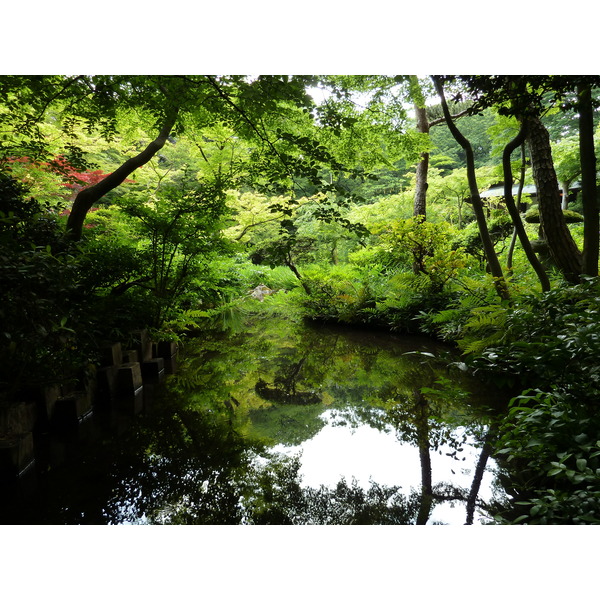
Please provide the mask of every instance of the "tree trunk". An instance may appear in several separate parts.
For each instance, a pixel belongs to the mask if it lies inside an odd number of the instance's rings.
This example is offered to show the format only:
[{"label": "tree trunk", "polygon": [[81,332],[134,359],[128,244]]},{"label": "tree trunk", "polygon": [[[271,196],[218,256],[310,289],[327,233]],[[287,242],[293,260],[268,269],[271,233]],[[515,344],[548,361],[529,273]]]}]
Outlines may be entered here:
[{"label": "tree trunk", "polygon": [[332,245],[331,254],[331,260],[333,265],[337,265],[339,264],[338,251],[338,246],[337,248],[338,242],[339,241],[335,240]]},{"label": "tree trunk", "polygon": [[510,157],[513,151],[520,145],[524,143],[526,135],[526,123],[523,123],[517,136],[510,142],[506,146],[503,152],[504,192],[505,203],[524,251],[530,263],[537,275],[543,291],[550,291],[550,282],[544,268],[535,253],[528,238],[518,209],[514,201],[512,194],[512,173]]},{"label": "tree trunk", "polygon": [[311,290],[302,277],[297,268],[293,262],[289,254],[284,260],[285,265],[289,268],[301,284],[307,295],[311,296]]},{"label": "tree trunk", "polygon": [[[427,179],[428,175],[429,153],[424,151],[421,155],[420,160],[416,167],[416,177],[413,216],[420,217],[424,220],[426,219],[426,197],[428,186]],[[417,131],[421,133],[429,133],[429,126],[425,107],[420,107],[415,104],[415,109],[417,120]]]},{"label": "tree trunk", "polygon": [[596,181],[596,161],[594,143],[593,107],[591,100],[591,89],[590,85],[578,86],[579,112],[579,135],[582,188],[582,198],[584,222],[583,267],[583,274],[594,277],[598,275],[599,245],[599,227],[600,229]]},{"label": "tree trunk", "polygon": [[477,463],[472,484],[466,505],[466,525],[472,525],[473,523],[477,497],[478,496],[487,461],[492,452],[492,439],[496,436],[497,432],[496,427],[490,426],[486,434],[480,456]]},{"label": "tree trunk", "polygon": [[580,282],[579,277],[582,271],[582,256],[573,239],[564,218],[561,206],[561,201],[558,182],[553,163],[548,132],[538,117],[528,117],[528,137],[532,164],[533,176],[536,184],[540,218],[540,227],[548,244],[550,255],[566,281],[575,284]]},{"label": "tree trunk", "polygon": [[[516,204],[519,215],[520,217],[522,210],[522,194],[524,185],[526,170],[526,158],[525,145],[521,144],[521,165],[519,181],[519,185]],[[516,227],[514,228],[507,256],[507,269],[512,272],[513,256],[514,248],[516,243],[517,235]]]},{"label": "tree trunk", "polygon": [[434,84],[440,98],[445,120],[454,138],[461,146],[465,152],[467,165],[467,174],[472,204],[488,266],[493,277],[497,294],[503,300],[509,300],[510,296],[507,284],[490,236],[482,202],[479,193],[476,178],[472,146],[457,128],[451,117],[445,97],[442,84],[438,77],[433,77]]},{"label": "tree trunk", "polygon": [[[420,158],[420,160],[416,167],[416,172],[415,191],[413,213],[414,217],[422,217],[422,221],[426,219],[426,199],[428,184],[427,180],[428,176],[429,152],[422,152]],[[430,125],[427,118],[425,105],[420,85],[417,76],[411,76],[411,86],[413,87],[414,105],[416,116],[416,128],[419,133],[429,134]]]},{"label": "tree trunk", "polygon": [[97,201],[109,192],[117,187],[134,171],[148,162],[164,145],[176,121],[178,112],[174,110],[167,116],[160,132],[156,139],[149,143],[147,147],[139,154],[129,159],[116,170],[97,183],[80,191],[75,198],[66,226],[66,236],[75,241],[81,239],[84,221],[88,212]]}]

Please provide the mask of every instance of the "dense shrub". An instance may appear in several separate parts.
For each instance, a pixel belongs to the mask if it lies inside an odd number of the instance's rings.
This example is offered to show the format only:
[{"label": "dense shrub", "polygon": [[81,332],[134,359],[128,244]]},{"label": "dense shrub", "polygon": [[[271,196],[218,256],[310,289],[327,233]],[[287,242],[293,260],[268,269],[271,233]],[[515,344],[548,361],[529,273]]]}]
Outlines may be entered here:
[{"label": "dense shrub", "polygon": [[502,417],[499,425],[500,435],[495,444],[496,455],[501,467],[501,479],[511,499],[510,506],[498,507],[498,521],[514,523],[600,523],[600,419],[597,414],[600,403],[600,318],[600,287],[598,279],[589,279],[576,286],[561,286],[547,293],[519,298],[512,307],[496,306],[480,314],[477,326],[471,325],[482,335],[484,347],[467,359],[476,375],[510,384],[513,389],[536,388],[519,393],[512,401],[508,414]]},{"label": "dense shrub", "polygon": [[496,455],[506,474],[502,479],[510,496],[510,506],[497,507],[497,520],[502,523],[553,524],[600,524],[600,420],[596,410],[582,402],[580,398],[558,390],[547,392],[532,390],[514,399],[513,405],[501,426]]},{"label": "dense shrub", "polygon": [[305,269],[304,286],[311,293],[305,294],[302,304],[307,316],[312,319],[360,324],[368,320],[366,311],[375,307],[375,297],[367,282],[364,278],[362,270],[352,266],[342,266],[325,269],[314,267],[310,269]]},{"label": "dense shrub", "polygon": [[597,279],[591,279],[577,286],[564,285],[544,294],[524,297],[515,301],[514,306],[497,310],[493,343],[488,343],[486,348],[470,362],[479,375],[499,373],[509,374],[524,387],[535,386],[559,387],[577,395],[581,402],[597,402],[600,385],[600,366],[597,358],[600,352],[600,285]]},{"label": "dense shrub", "polygon": [[85,295],[78,281],[78,270],[75,252],[62,239],[59,225],[51,213],[34,199],[26,197],[24,188],[6,176],[0,176],[0,313],[0,392],[11,400],[24,385],[34,385],[71,377],[88,351],[86,329],[89,323],[86,314]]}]

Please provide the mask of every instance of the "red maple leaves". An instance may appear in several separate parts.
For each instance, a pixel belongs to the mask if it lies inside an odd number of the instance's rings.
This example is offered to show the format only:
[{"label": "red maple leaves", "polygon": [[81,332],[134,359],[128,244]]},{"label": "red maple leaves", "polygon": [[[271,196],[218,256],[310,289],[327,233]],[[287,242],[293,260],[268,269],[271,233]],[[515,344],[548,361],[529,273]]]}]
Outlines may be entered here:
[{"label": "red maple leaves", "polygon": [[[76,192],[95,184],[102,180],[109,174],[101,169],[93,170],[78,170],[68,162],[64,156],[60,155],[47,162],[40,162],[32,161],[27,156],[7,159],[7,163],[21,163],[35,169],[35,168],[56,173],[63,179],[63,187]],[[131,183],[133,180],[125,178],[125,182]]]}]

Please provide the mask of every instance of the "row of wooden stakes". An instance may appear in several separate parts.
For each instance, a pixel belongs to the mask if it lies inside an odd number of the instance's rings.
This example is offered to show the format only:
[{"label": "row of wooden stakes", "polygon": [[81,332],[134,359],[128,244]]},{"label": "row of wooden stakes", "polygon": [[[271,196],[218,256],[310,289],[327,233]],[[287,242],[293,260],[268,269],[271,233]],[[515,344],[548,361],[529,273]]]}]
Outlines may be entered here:
[{"label": "row of wooden stakes", "polygon": [[177,343],[168,341],[154,343],[145,329],[132,334],[132,341],[125,350],[121,343],[107,343],[101,349],[99,365],[90,365],[78,384],[56,384],[40,389],[32,388],[24,391],[21,400],[17,402],[0,402],[0,482],[19,477],[35,465],[36,449],[36,438],[43,433],[61,431],[77,427],[95,411],[115,411],[131,415],[137,414],[144,409],[144,396],[168,375],[174,373],[177,367]]}]

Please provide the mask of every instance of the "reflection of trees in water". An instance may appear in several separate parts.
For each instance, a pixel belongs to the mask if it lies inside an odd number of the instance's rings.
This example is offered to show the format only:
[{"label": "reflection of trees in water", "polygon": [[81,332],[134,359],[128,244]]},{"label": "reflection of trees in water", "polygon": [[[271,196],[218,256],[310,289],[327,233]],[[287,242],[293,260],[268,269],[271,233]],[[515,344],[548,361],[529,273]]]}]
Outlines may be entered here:
[{"label": "reflection of trees in water", "polygon": [[[475,470],[472,484],[466,504],[466,520],[465,524],[469,525],[473,524],[474,514],[476,508],[478,504],[477,500],[481,483],[485,470],[487,462],[492,452],[493,448],[492,444],[498,433],[496,426],[491,425],[488,429],[483,439],[481,452]],[[480,506],[485,507],[482,503],[479,503]]]},{"label": "reflection of trees in water", "polygon": [[166,415],[149,429],[135,436],[138,446],[132,445],[133,440],[128,440],[127,448],[137,454],[143,447],[148,451],[133,462],[130,454],[113,465],[114,475],[109,488],[112,497],[106,501],[103,521],[111,523],[134,522],[177,524],[408,524],[414,522],[419,500],[418,494],[404,495],[396,486],[388,487],[373,483],[367,491],[354,482],[348,483],[342,479],[332,490],[322,486],[318,489],[301,487],[299,457],[277,457],[262,465],[252,459],[257,447],[251,448],[230,429],[225,420],[213,420],[209,415],[177,410],[170,419]]},{"label": "reflection of trees in water", "polygon": [[[463,429],[459,434],[450,416],[454,412],[464,411],[464,404],[454,403],[447,397],[428,398],[420,389],[432,385],[442,370],[439,362],[415,353],[405,355],[373,345],[361,343],[360,337],[351,339],[337,334],[328,336],[313,330],[296,345],[296,354],[288,347],[286,356],[279,361],[274,386],[289,394],[297,393],[300,380],[305,389],[316,388],[319,382],[335,399],[335,419],[338,423],[354,425],[367,424],[381,431],[393,426],[400,441],[418,447],[421,470],[421,493],[411,495],[411,503],[418,499],[418,508],[412,521],[422,525],[428,522],[433,508],[438,502],[461,500],[467,507],[466,522],[472,523],[480,483],[490,445],[484,445],[482,457],[474,473],[474,480],[470,490],[454,486],[444,482],[433,485],[432,478],[431,452],[439,451],[442,446],[450,448],[450,453],[459,461],[468,435]],[[315,428],[306,427],[306,439],[312,438]],[[322,489],[320,498],[336,492]],[[384,413],[372,409],[374,405],[385,409]],[[344,490],[345,481],[339,491]],[[318,419],[319,412],[313,415]]]},{"label": "reflection of trees in water", "polygon": [[418,525],[423,525],[427,523],[431,511],[433,500],[432,475],[430,449],[429,420],[429,406],[427,401],[421,391],[413,391],[414,405],[414,420],[416,432],[416,442],[419,449],[419,456],[421,468],[421,502],[416,523]]},{"label": "reflection of trees in water", "polygon": [[[446,423],[448,414],[457,407],[420,393],[423,386],[431,386],[438,373],[435,362],[424,357],[403,355],[392,347],[384,348],[372,343],[363,343],[360,336],[348,337],[340,334],[296,327],[290,330],[271,322],[258,336],[243,334],[244,345],[236,344],[234,338],[218,352],[218,369],[211,363],[202,366],[210,375],[210,388],[216,393],[236,395],[235,389],[225,383],[225,378],[238,379],[237,372],[257,372],[254,387],[257,394],[275,406],[248,412],[258,435],[289,445],[295,445],[313,437],[323,426],[321,396],[326,391],[333,399],[338,419],[355,420],[356,424],[366,423],[380,430],[393,426],[399,439],[418,447],[421,470],[421,490],[402,495],[398,487],[384,487],[373,483],[368,491],[342,480],[333,490],[322,487],[318,490],[302,487],[298,473],[299,463],[273,463],[266,469],[248,468],[242,482],[227,469],[221,471],[230,488],[223,488],[218,477],[212,480],[203,469],[194,477],[186,470],[184,487],[188,508],[180,506],[171,512],[182,522],[211,522],[198,506],[210,506],[206,496],[194,492],[194,487],[209,488],[215,499],[220,499],[223,510],[215,506],[212,518],[232,523],[241,517],[226,500],[239,493],[248,499],[243,518],[246,522],[269,523],[427,523],[435,503],[458,499],[465,501],[472,521],[478,485],[473,485],[471,491],[454,487],[447,483],[432,485],[431,453],[449,445],[456,458],[460,456],[466,435],[456,435],[453,425]],[[188,438],[193,428],[186,425]],[[385,410],[373,410],[374,405]]]},{"label": "reflection of trees in water", "polygon": [[418,494],[403,495],[397,486],[382,486],[372,481],[369,489],[365,490],[354,480],[349,484],[342,478],[333,489],[322,486],[318,488],[302,487],[299,471],[301,465],[299,457],[279,457],[271,461],[266,465],[249,474],[252,479],[248,486],[252,491],[246,498],[244,504],[246,513],[245,522],[255,524],[300,525],[312,524],[325,525],[373,525],[377,524],[400,525],[414,523],[419,503]]},{"label": "reflection of trees in water", "polygon": [[416,519],[416,524],[427,524],[433,508],[439,502],[460,500],[466,503],[466,524],[472,523],[480,485],[490,449],[488,435],[483,446],[482,453],[474,472],[474,478],[470,491],[445,482],[438,483],[433,487],[431,452],[441,452],[440,447],[450,447],[450,452],[445,453],[461,462],[465,460],[461,455],[468,438],[468,428],[457,430],[453,422],[448,423],[446,416],[453,408],[451,403],[436,397],[430,399],[419,389],[413,389],[408,393],[403,389],[386,387],[378,401],[386,408],[386,413],[395,428],[398,439],[403,442],[408,443],[418,448],[421,474],[421,488],[419,509]]},{"label": "reflection of trees in water", "polygon": [[194,411],[171,405],[172,411],[165,410],[153,415],[148,427],[137,429],[134,436],[124,448],[137,455],[137,459],[118,461],[113,468],[113,499],[107,503],[105,514],[108,522],[145,521],[152,523],[195,524],[237,524],[241,518],[238,486],[234,483],[250,465],[246,443],[236,435],[226,420],[213,413]]},{"label": "reflection of trees in water", "polygon": [[[466,524],[472,524],[475,508],[482,505],[477,500],[481,479],[489,453],[489,444],[485,445],[473,476],[473,482],[470,489],[462,488],[443,482],[433,485],[431,455],[435,451],[441,452],[441,446],[459,461],[463,445],[467,439],[466,431],[457,432],[450,426],[440,420],[441,408],[415,389],[412,394],[395,398],[394,409],[389,412],[379,411],[380,425],[390,424],[390,416],[402,424],[395,429],[399,439],[418,447],[421,470],[421,490],[402,491],[398,486],[387,487],[371,482],[371,487],[365,490],[354,481],[349,485],[344,478],[331,489],[322,486],[318,489],[302,487],[298,472],[299,458],[280,458],[269,463],[260,474],[261,485],[268,490],[265,503],[251,505],[251,522],[288,524],[299,523],[317,523],[426,524],[430,519],[433,507],[442,502],[460,501],[466,505]],[[353,415],[352,409],[333,413],[333,421],[343,422],[345,418]]]},{"label": "reflection of trees in water", "polygon": [[255,386],[255,391],[260,397],[272,402],[280,404],[307,405],[320,403],[322,401],[319,395],[311,390],[300,390],[298,384],[301,379],[301,371],[306,359],[305,355],[299,360],[279,369],[274,378],[274,384],[270,386],[260,377]]},{"label": "reflection of trees in water", "polygon": [[[425,477],[422,490],[407,493],[398,486],[384,486],[372,482],[368,489],[363,489],[353,480],[350,484],[343,479],[331,489],[322,486],[318,489],[301,487],[298,457],[271,460],[263,467],[251,463],[248,448],[231,430],[225,422],[194,413],[178,412],[176,418],[160,422],[160,434],[156,436],[154,427],[137,440],[150,451],[141,460],[130,462],[131,456],[113,465],[112,499],[107,502],[104,515],[107,522],[140,521],[177,524],[232,524],[241,523],[274,524],[407,524],[426,522],[431,510],[430,502],[451,498],[464,500],[465,496],[450,487],[436,486],[435,490],[428,489]],[[431,491],[431,498],[423,497],[426,491]]]},{"label": "reflection of trees in water", "polygon": [[207,411],[190,411],[170,398],[161,398],[152,411],[138,416],[135,420],[116,415],[93,415],[94,441],[83,440],[76,454],[67,461],[40,474],[38,494],[15,508],[11,518],[16,523],[41,524],[101,524],[125,522],[235,524],[240,522],[242,514],[239,504],[240,486],[236,483],[251,466],[249,451],[255,447],[239,437],[231,428],[226,419]]}]

